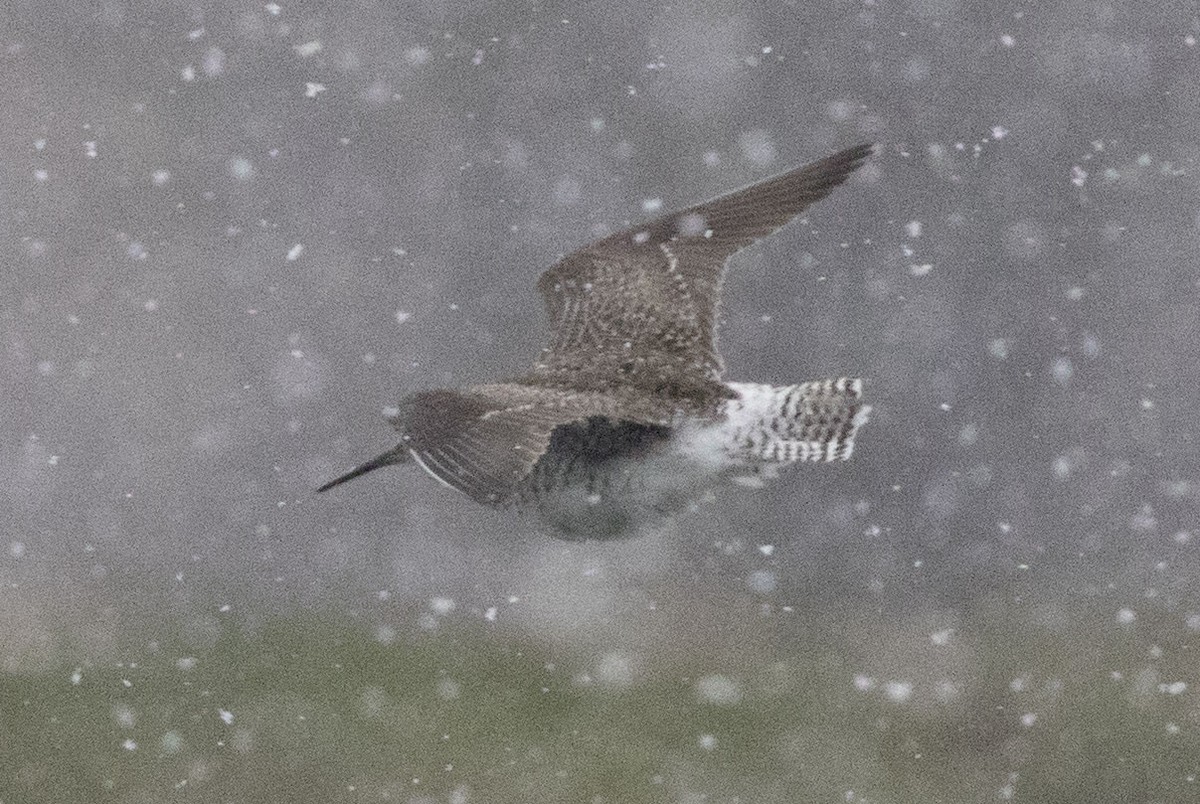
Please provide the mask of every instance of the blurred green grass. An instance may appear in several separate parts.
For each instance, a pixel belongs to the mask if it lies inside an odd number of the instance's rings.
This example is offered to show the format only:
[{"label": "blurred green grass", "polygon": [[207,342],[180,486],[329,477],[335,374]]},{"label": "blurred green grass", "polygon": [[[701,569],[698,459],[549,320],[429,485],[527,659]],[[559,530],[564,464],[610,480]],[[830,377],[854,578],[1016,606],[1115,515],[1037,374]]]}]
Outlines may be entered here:
[{"label": "blurred green grass", "polygon": [[[975,647],[957,683],[913,677],[910,691],[888,691],[884,679],[855,677],[856,657],[871,646],[783,639],[770,654],[712,660],[700,644],[689,659],[642,657],[634,674],[597,675],[595,658],[509,630],[448,617],[439,627],[382,640],[362,623],[315,615],[254,624],[226,623],[211,646],[198,650],[164,630],[123,651],[124,661],[0,677],[0,800],[5,804],[44,802],[315,802],[348,801],[454,802],[962,802],[1012,800],[1035,802],[1168,802],[1196,800],[1200,745],[1190,633],[1172,617],[1143,616],[1136,629],[1121,629],[1096,617],[1051,630],[983,608],[964,619],[959,630]],[[716,673],[738,692],[725,702],[699,694],[697,679]]]}]

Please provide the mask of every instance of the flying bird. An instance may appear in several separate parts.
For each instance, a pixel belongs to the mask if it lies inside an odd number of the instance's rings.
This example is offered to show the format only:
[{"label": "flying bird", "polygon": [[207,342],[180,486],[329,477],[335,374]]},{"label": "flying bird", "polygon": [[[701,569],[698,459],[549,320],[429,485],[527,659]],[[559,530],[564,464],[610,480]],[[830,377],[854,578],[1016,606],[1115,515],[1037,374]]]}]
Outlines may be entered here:
[{"label": "flying bird", "polygon": [[419,391],[404,398],[390,421],[400,435],[398,445],[317,489],[321,492],[382,467],[411,461],[444,485],[486,505],[533,511],[563,539],[614,538],[635,535],[641,526],[682,511],[724,479],[760,482],[790,463],[844,461],[852,455],[856,434],[870,414],[858,378],[825,379],[781,386],[726,381],[716,339],[722,283],[730,256],[788,223],[847,179],[874,152],[871,145],[859,145],[774,177],[600,239],[562,258],[542,274],[537,284],[551,322],[551,336],[529,372],[516,378],[464,388]]}]

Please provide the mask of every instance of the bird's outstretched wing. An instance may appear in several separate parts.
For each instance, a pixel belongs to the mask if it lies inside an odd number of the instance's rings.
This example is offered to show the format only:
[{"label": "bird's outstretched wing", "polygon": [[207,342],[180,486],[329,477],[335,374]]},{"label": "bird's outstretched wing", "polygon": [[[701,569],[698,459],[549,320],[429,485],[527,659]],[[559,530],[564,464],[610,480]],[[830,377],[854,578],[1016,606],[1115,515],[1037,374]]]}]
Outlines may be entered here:
[{"label": "bird's outstretched wing", "polygon": [[530,378],[541,383],[578,387],[628,386],[654,392],[681,395],[716,392],[723,367],[715,339],[720,291],[726,262],[735,252],[780,228],[843,182],[872,152],[871,145],[859,145],[805,166],[711,200],[660,217],[595,242],[563,258],[540,277],[538,284],[552,322],[551,341],[541,354]]},{"label": "bird's outstretched wing", "polygon": [[668,425],[672,421],[673,410],[648,400],[625,400],[602,394],[560,392],[511,384],[477,386],[465,391],[439,390],[419,392],[405,399],[395,420],[402,435],[401,445],[420,466],[440,482],[486,504],[505,504],[547,449],[555,428],[595,416],[609,416],[648,425]]}]

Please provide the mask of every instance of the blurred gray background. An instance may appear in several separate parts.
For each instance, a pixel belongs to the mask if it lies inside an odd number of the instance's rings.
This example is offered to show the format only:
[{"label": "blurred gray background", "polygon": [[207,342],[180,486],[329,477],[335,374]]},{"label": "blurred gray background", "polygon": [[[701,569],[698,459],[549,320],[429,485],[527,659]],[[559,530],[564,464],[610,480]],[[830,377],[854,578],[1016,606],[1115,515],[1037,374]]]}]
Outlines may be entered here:
[{"label": "blurred gray background", "polygon": [[[784,3],[13,2],[0,9],[0,325],[3,329],[0,470],[0,801],[772,802],[1178,802],[1200,797],[1200,575],[1197,466],[1200,16],[1193,4],[932,0]],[[737,257],[727,287],[721,340],[731,379],[781,383],[845,374],[865,376],[876,412],[851,463],[794,470],[761,492],[734,489],[663,531],[627,543],[571,544],[550,540],[522,518],[478,508],[410,469],[390,469],[316,498],[315,485],[394,443],[380,413],[408,391],[522,372],[547,332],[534,281],[561,254],[661,207],[693,203],[862,141],[878,142],[879,156],[799,224]]]}]

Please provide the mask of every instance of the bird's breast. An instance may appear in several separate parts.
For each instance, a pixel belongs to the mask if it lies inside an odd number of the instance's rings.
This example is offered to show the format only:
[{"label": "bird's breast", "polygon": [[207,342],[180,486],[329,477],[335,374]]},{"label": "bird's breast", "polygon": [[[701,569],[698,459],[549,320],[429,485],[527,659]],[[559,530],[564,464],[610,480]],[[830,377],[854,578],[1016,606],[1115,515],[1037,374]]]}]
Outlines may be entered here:
[{"label": "bird's breast", "polygon": [[673,427],[644,425],[599,417],[559,428],[553,433],[549,447],[520,486],[512,501],[517,506],[535,513],[565,539],[613,539],[636,535],[643,526],[684,510],[711,485],[710,468],[678,448],[678,438],[691,436],[691,427],[685,423]]}]

